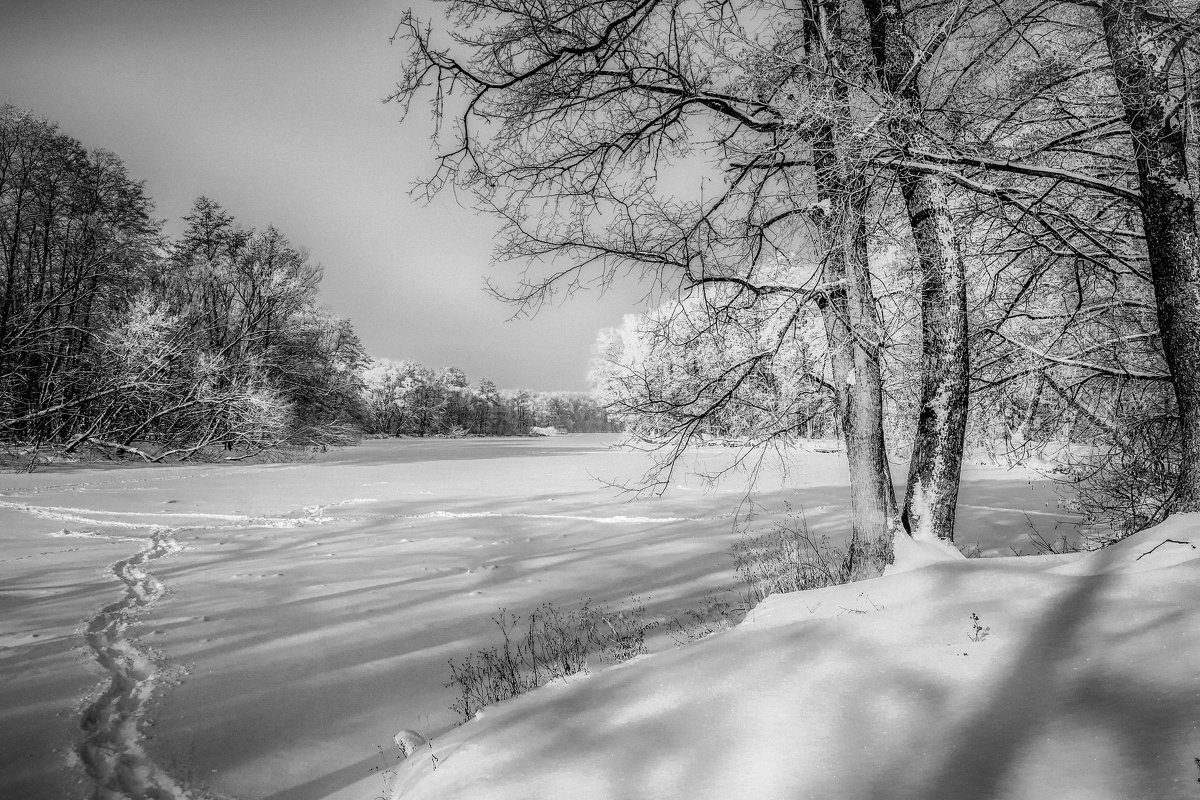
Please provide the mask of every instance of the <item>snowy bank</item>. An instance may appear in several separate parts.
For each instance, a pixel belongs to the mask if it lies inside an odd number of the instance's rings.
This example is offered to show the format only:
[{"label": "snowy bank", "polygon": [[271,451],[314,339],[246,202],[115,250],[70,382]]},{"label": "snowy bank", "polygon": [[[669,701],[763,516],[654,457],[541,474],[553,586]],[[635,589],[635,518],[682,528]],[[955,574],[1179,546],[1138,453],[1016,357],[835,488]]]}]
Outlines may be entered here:
[{"label": "snowy bank", "polygon": [[391,796],[408,800],[490,799],[773,798],[963,800],[970,798],[1195,799],[1200,737],[1200,515],[1180,515],[1104,551],[1064,556],[963,559],[925,545],[902,549],[896,568],[877,580],[768,598],[738,627],[683,648],[640,658],[485,709],[476,719],[417,749],[401,767]]}]

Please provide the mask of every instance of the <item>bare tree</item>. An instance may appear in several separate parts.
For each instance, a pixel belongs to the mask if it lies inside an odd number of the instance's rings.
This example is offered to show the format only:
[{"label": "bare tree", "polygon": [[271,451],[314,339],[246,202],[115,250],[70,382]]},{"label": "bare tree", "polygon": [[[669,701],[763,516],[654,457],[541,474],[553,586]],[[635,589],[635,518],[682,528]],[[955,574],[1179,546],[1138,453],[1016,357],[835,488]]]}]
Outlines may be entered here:
[{"label": "bare tree", "polygon": [[[967,279],[954,215],[943,177],[900,166],[895,173],[903,199],[920,267],[921,351],[919,406],[902,522],[913,537],[952,539],[967,419],[969,385]],[[968,2],[926,5],[916,20],[911,19],[900,0],[864,0],[878,85],[884,97],[881,112],[891,141],[902,148],[919,145],[929,138],[929,115],[922,105],[923,72],[953,34],[972,4]]]},{"label": "bare tree", "polygon": [[[460,29],[453,52],[435,47],[430,32],[408,16],[401,27],[412,56],[395,98],[407,105],[427,85],[432,90],[435,115],[453,114],[456,141],[426,185],[431,192],[458,180],[476,190],[483,205],[507,225],[499,254],[546,267],[545,273],[529,272],[511,299],[533,308],[557,290],[610,280],[625,270],[654,278],[668,292],[721,284],[748,299],[784,294],[818,307],[824,318],[836,403],[848,446],[856,540],[881,536],[899,525],[882,430],[882,327],[869,260],[869,226],[879,188],[874,153],[864,150],[864,115],[878,101],[864,95],[862,60],[866,17],[832,2],[777,9],[770,3],[727,5],[651,1],[603,4],[499,2],[450,4]],[[920,435],[936,430],[944,444],[916,449],[918,459],[939,457],[961,437],[962,414],[933,415]],[[769,267],[801,249],[820,266],[797,282],[772,283]],[[928,361],[946,380],[962,382],[966,356],[958,352],[945,364],[936,353]],[[952,508],[957,489],[957,460],[940,475],[954,485],[926,502]],[[955,262],[939,255],[953,276],[942,293],[961,298]],[[953,256],[954,239],[940,221],[933,231]],[[952,512],[940,516],[938,536],[951,537]],[[698,176],[706,170],[722,178],[715,192]],[[945,347],[965,346],[965,335],[951,342],[930,318]],[[951,332],[962,334],[961,312],[953,310]],[[929,471],[913,468],[921,483]]]},{"label": "bare tree", "polygon": [[[982,9],[957,47],[958,65],[943,71],[942,81],[952,89],[932,112],[945,120],[938,136],[919,141],[895,140],[885,159],[904,168],[943,178],[959,192],[976,195],[974,214],[982,214],[973,236],[990,244],[983,252],[994,291],[982,301],[993,308],[979,329],[986,385],[996,387],[1031,380],[1025,419],[1031,423],[1039,409],[1061,408],[1094,430],[1113,432],[1115,423],[1130,424],[1130,411],[1137,406],[1174,418],[1179,471],[1170,506],[1181,509],[1196,508],[1197,479],[1197,323],[1200,306],[1195,192],[1194,72],[1199,24],[1195,2],[1106,2],[1098,5],[1033,2],[1007,2]],[[1167,386],[1174,395],[1171,404],[1143,403],[1140,398]],[[1063,291],[1074,301],[1053,307]]]},{"label": "bare tree", "polygon": [[1163,349],[1173,379],[1182,450],[1179,476],[1172,507],[1180,511],[1200,511],[1200,243],[1193,177],[1200,164],[1188,164],[1188,109],[1195,100],[1189,96],[1196,75],[1187,75],[1186,49],[1197,47],[1196,35],[1200,32],[1200,13],[1195,4],[1167,5],[1160,10],[1141,0],[1102,0],[1099,13],[1117,92],[1122,106],[1136,166],[1143,229],[1151,269]]}]

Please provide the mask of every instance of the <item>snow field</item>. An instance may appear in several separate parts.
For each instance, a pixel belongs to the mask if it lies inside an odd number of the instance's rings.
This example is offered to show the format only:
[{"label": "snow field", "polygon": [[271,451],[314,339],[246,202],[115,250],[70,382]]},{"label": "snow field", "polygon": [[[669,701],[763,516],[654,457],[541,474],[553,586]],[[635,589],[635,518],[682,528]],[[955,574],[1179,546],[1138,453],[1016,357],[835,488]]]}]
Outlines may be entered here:
[{"label": "snow field", "polygon": [[[0,477],[0,797],[82,797],[91,794],[80,764],[72,761],[81,713],[109,684],[85,642],[84,625],[125,591],[109,567],[147,547],[154,528],[167,528],[182,550],[142,566],[164,589],[152,605],[125,619],[125,636],[157,660],[158,688],[138,712],[136,732],[151,762],[189,791],[241,798],[373,798],[385,795],[400,756],[391,738],[402,728],[414,729],[440,747],[454,723],[446,662],[496,641],[491,618],[501,606],[523,615],[547,600],[568,607],[586,598],[613,605],[638,596],[651,614],[665,615],[701,605],[706,594],[736,584],[727,548],[735,540],[731,516],[745,489],[732,479],[714,489],[681,473],[664,498],[629,501],[595,479],[631,480],[648,465],[642,454],[608,451],[605,437],[570,436],[551,440],[375,441],[300,464],[87,469]],[[967,476],[961,516],[982,533],[985,553],[1025,545],[1026,517],[1010,508],[1042,512],[1030,518],[1049,536],[1056,522],[1053,492],[1034,476],[988,467]],[[784,499],[804,508],[812,530],[836,537],[846,530],[845,467],[837,453],[800,453],[786,474],[769,468],[756,497],[764,523],[780,516]],[[706,448],[695,455],[701,466],[720,467],[732,454],[723,448]]]}]

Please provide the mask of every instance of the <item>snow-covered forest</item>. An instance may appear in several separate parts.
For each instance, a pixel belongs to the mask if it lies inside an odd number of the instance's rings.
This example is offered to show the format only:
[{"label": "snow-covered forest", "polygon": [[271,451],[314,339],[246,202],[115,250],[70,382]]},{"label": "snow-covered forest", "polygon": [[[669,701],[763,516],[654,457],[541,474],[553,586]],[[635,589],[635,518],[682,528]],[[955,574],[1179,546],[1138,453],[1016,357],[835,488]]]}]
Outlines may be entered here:
[{"label": "snow-covered forest", "polygon": [[36,467],[42,446],[61,456],[97,450],[157,460],[223,450],[242,458],[283,448],[348,443],[360,415],[359,374],[368,360],[349,322],[322,311],[317,298],[323,270],[277,229],[245,229],[214,200],[198,198],[181,237],[165,238],[142,186],[114,153],[86,148],[55,125],[9,105],[0,109],[0,211],[4,256],[0,322],[0,441],[30,447],[28,464]]},{"label": "snow-covered forest", "polygon": [[0,221],[3,225],[3,291],[0,312],[0,440],[6,444],[5,461],[32,469],[47,460],[126,457],[155,461],[284,457],[308,448],[350,444],[363,434],[514,435],[538,426],[578,432],[612,431],[604,410],[586,393],[503,390],[486,378],[472,388],[461,369],[449,366],[437,372],[416,363],[370,359],[348,320],[333,316],[318,303],[323,268],[273,226],[260,231],[243,226],[216,201],[200,196],[187,216],[181,236],[166,236],[141,183],[129,175],[117,154],[87,148],[50,122],[11,106],[0,108]]},{"label": "snow-covered forest", "polygon": [[462,369],[450,367],[436,371],[412,361],[397,362],[386,359],[378,359],[363,373],[364,395],[369,414],[365,432],[390,435],[487,435],[500,436],[523,435],[535,428],[551,428],[564,433],[610,432],[619,429],[609,418],[607,411],[592,394],[584,392],[543,392],[499,389],[493,381],[483,378],[473,388]]},{"label": "snow-covered forest", "polygon": [[[322,306],[322,281],[352,273],[317,261],[278,229],[246,227],[216,201],[200,196],[173,235],[116,154],[87,148],[41,117],[5,104],[0,121],[0,797],[126,800],[691,800],[695,798],[1196,800],[1200,779],[1200,208],[1200,8],[1195,0],[820,0],[446,0],[396,12],[388,26],[395,135],[427,142],[414,199],[465,212],[455,237],[495,229],[492,266],[470,265],[515,326],[549,308],[580,308],[583,295],[640,292],[621,323],[596,332],[586,392],[506,389],[458,368],[369,355],[351,322]],[[447,326],[436,334],[489,369],[525,357]],[[450,258],[419,266],[469,306]],[[388,298],[398,336],[410,297]]]}]

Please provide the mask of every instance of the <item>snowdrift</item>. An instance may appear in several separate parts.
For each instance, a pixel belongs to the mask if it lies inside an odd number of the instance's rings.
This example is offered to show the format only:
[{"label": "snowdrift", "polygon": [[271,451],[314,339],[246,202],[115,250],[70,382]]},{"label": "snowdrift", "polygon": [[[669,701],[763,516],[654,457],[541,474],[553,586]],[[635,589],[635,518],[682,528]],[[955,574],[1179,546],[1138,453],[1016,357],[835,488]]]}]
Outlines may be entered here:
[{"label": "snowdrift", "polygon": [[962,559],[932,545],[901,547],[896,566],[874,581],[768,598],[739,627],[676,650],[643,657],[485,709],[476,719],[414,750],[397,775],[391,796],[408,800],[475,798],[524,800],[668,798],[872,800],[965,800],[983,798],[1196,800],[1200,749],[1200,514],[1178,516],[1104,551],[1064,556]]}]

